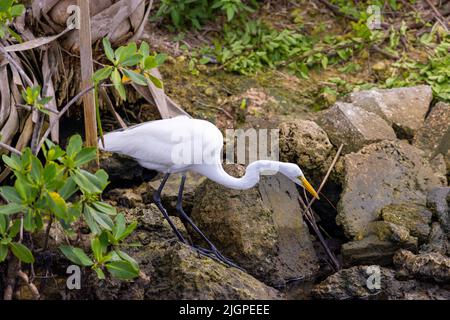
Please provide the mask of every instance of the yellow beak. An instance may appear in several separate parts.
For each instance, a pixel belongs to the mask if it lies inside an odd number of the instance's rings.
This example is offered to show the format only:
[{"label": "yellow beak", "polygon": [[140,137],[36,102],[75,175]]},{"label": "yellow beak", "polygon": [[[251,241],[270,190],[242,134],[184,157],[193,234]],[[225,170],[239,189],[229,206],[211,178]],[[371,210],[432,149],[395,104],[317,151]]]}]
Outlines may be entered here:
[{"label": "yellow beak", "polygon": [[307,180],[306,178],[302,176],[303,177],[299,177],[302,183],[304,188],[312,195],[317,199],[320,200],[320,198],[318,194],[312,186]]}]

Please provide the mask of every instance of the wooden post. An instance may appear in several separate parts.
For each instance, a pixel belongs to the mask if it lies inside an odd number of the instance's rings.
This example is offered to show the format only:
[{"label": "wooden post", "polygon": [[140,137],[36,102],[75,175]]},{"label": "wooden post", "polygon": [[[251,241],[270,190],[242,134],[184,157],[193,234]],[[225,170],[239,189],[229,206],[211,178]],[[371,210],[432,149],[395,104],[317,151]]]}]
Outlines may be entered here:
[{"label": "wooden post", "polygon": [[[80,8],[80,30],[79,34],[80,40],[80,49],[81,71],[82,81],[81,86],[81,90],[88,88],[92,85],[93,67],[92,49],[90,15],[90,11],[89,0],[78,0],[78,4]],[[97,124],[95,102],[95,96],[93,91],[89,91],[83,98],[84,110],[84,117],[86,141],[86,146],[96,147],[98,143],[97,136]]]}]

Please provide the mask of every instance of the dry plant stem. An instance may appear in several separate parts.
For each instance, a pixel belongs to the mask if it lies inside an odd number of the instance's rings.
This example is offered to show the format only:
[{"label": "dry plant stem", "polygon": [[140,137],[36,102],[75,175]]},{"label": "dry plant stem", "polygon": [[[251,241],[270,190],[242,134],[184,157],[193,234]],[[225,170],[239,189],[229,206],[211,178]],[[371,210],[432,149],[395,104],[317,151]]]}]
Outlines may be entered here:
[{"label": "dry plant stem", "polygon": [[48,245],[50,233],[53,221],[53,217],[50,217],[48,224],[46,228],[45,239],[44,248],[43,246],[43,251],[46,251],[48,249]]},{"label": "dry plant stem", "polygon": [[18,260],[15,256],[11,255],[10,256],[8,260],[8,266],[6,282],[6,287],[4,291],[4,300],[8,301],[12,299],[14,291],[14,289],[16,281],[16,276],[19,265],[19,261]]},{"label": "dry plant stem", "polygon": [[[49,127],[41,139],[37,149],[38,153],[45,141],[48,137],[50,135],[51,131],[56,124],[68,110],[71,106],[78,102],[79,99],[92,90],[94,90],[94,86],[91,86],[87,88],[78,93],[75,97],[71,99],[65,107],[59,112],[58,117],[57,117],[55,122],[51,125]],[[109,87],[114,86],[111,84],[100,84],[99,87]]]},{"label": "dry plant stem", "polygon": [[40,295],[39,291],[35,285],[30,281],[28,275],[21,270],[20,269],[17,273],[17,276],[24,281],[32,293],[35,300],[39,300],[40,299]]},{"label": "dry plant stem", "polygon": [[29,87],[33,87],[34,85],[30,78],[29,78],[25,72],[20,66],[11,56],[4,48],[1,44],[0,47],[0,53],[4,54],[3,55],[8,61],[19,73],[23,78]]},{"label": "dry plant stem", "polygon": [[430,0],[426,0],[427,3],[433,11],[434,14],[436,19],[444,28],[447,32],[449,31],[446,19],[433,4]]},{"label": "dry plant stem", "polygon": [[[327,181],[333,170],[342,152],[344,146],[345,145],[341,144],[337,152],[335,157],[332,162],[321,184],[318,189],[317,193],[320,194]],[[314,202],[316,201],[316,198],[312,198],[312,200],[308,203],[307,210],[309,210]]]},{"label": "dry plant stem", "polygon": [[312,211],[311,209],[307,209],[307,206],[301,197],[299,196],[298,198],[299,202],[304,209],[304,215],[312,228],[316,234],[322,246],[331,260],[333,262],[329,265],[336,271],[337,271],[341,269],[340,263],[339,262],[328,246],[317,224]]},{"label": "dry plant stem", "polygon": [[0,149],[5,149],[10,152],[18,155],[20,156],[23,154],[20,151],[4,143],[0,142]]}]

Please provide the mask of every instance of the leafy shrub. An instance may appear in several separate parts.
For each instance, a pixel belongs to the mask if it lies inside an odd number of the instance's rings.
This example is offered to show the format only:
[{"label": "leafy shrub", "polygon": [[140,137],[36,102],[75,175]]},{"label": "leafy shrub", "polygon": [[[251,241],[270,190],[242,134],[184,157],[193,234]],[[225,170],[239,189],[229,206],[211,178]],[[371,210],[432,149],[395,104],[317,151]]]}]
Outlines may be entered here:
[{"label": "leafy shrub", "polygon": [[[214,18],[217,13],[224,13],[229,21],[233,20],[238,16],[253,11],[252,6],[247,5],[241,0],[162,0],[159,9],[156,14],[156,18],[161,18],[170,17],[172,23],[175,28],[179,30],[187,26],[192,26],[199,30],[204,23]],[[257,1],[251,1],[251,2],[254,7]]]},{"label": "leafy shrub", "polygon": [[19,2],[16,0],[0,0],[0,38],[3,38],[9,34],[11,34],[16,37],[20,38],[9,26],[10,22],[16,17],[21,16],[25,10],[24,5],[20,4],[16,4]]},{"label": "leafy shrub", "polygon": [[0,206],[0,262],[4,262],[10,252],[24,263],[35,263],[32,251],[23,243],[21,235],[26,231],[32,235],[42,231],[46,223],[51,226],[52,222],[59,223],[69,237],[75,235],[81,221],[85,221],[91,232],[92,236],[90,256],[81,249],[67,245],[60,248],[63,254],[75,264],[92,268],[101,279],[105,278],[105,270],[114,277],[122,279],[131,279],[138,276],[139,268],[136,262],[120,249],[121,242],[136,228],[136,223],[126,225],[124,216],[117,213],[116,209],[101,200],[101,195],[108,184],[108,174],[101,169],[94,174],[81,168],[96,158],[96,148],[83,148],[81,136],[77,135],[70,139],[66,152],[48,140],[43,150],[45,160],[44,164],[26,148],[22,155],[3,156],[3,161],[14,173],[15,182],[13,186],[4,186],[0,188],[0,195],[7,201],[6,205]]}]

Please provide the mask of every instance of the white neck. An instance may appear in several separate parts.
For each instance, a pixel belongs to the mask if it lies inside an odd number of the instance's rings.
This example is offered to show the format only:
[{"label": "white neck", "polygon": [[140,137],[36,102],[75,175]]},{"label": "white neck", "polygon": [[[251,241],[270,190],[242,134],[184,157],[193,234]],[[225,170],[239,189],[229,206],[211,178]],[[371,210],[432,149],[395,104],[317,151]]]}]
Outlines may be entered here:
[{"label": "white neck", "polygon": [[214,165],[193,167],[192,170],[197,172],[205,176],[211,180],[228,188],[240,190],[244,190],[252,188],[259,182],[261,173],[266,171],[275,172],[279,172],[281,167],[286,164],[281,162],[265,160],[261,160],[252,163],[247,167],[245,175],[241,178],[236,178],[226,173],[221,165]]}]

